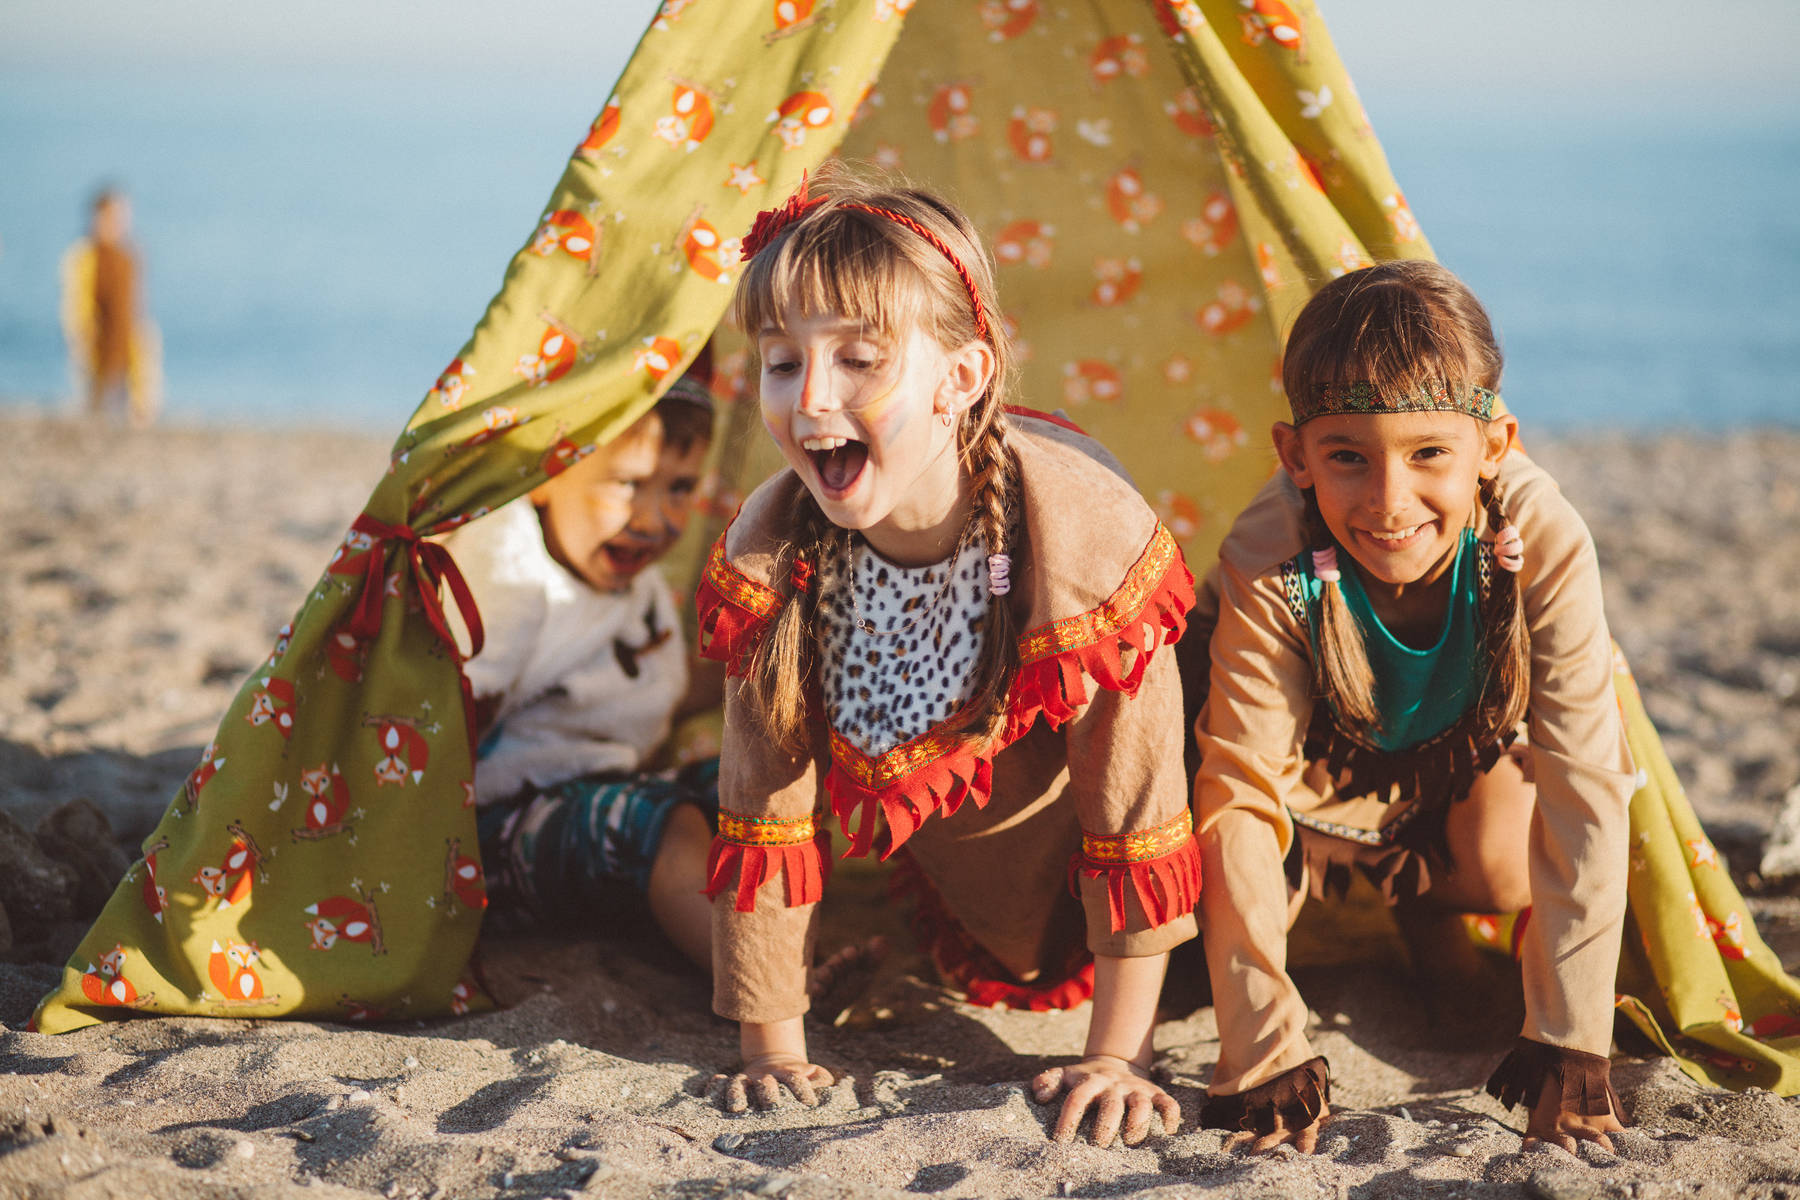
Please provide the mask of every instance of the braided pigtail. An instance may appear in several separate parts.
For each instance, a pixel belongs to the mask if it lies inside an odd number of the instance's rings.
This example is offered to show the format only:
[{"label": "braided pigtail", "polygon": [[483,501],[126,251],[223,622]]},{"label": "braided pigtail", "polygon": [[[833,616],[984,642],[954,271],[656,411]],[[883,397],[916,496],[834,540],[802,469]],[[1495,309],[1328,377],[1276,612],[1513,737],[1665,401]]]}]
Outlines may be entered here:
[{"label": "braided pigtail", "polygon": [[1329,702],[1341,721],[1351,728],[1372,732],[1380,729],[1381,721],[1375,693],[1375,682],[1361,628],[1346,603],[1337,573],[1352,568],[1347,564],[1337,566],[1338,548],[1319,510],[1313,489],[1303,489],[1304,505],[1303,532],[1315,563],[1315,572],[1321,580],[1320,612],[1313,663],[1315,693]]},{"label": "braided pigtail", "polygon": [[790,517],[794,536],[779,553],[778,562],[784,564],[792,595],[754,650],[745,678],[751,708],[758,714],[771,741],[792,753],[805,749],[808,687],[814,676],[817,654],[816,619],[820,595],[832,582],[844,533],[826,518],[809,492],[800,488]]},{"label": "braided pigtail", "polygon": [[[1483,738],[1498,738],[1524,718],[1528,706],[1531,663],[1530,637],[1517,570],[1510,569],[1491,570],[1484,613],[1485,682],[1479,703]],[[1490,529],[1496,533],[1509,527],[1496,480],[1482,479],[1479,494]]]},{"label": "braided pigtail", "polygon": [[973,504],[970,519],[987,550],[990,566],[989,591],[982,652],[975,666],[976,687],[969,708],[971,734],[988,746],[1005,734],[1011,688],[1019,667],[1017,621],[1009,600],[1011,504],[1015,470],[1007,439],[1008,421],[1003,408],[991,392],[982,417],[970,417],[965,422],[961,455],[971,479]]}]

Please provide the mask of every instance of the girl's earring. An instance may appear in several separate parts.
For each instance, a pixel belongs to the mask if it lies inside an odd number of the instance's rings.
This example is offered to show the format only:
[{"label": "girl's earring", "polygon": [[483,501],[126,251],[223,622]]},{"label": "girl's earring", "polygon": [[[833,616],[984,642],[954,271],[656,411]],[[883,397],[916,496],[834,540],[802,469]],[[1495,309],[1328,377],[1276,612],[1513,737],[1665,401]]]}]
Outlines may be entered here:
[{"label": "girl's earring", "polygon": [[954,422],[954,414],[946,411],[938,414],[939,419],[943,426],[947,428],[951,427]]}]

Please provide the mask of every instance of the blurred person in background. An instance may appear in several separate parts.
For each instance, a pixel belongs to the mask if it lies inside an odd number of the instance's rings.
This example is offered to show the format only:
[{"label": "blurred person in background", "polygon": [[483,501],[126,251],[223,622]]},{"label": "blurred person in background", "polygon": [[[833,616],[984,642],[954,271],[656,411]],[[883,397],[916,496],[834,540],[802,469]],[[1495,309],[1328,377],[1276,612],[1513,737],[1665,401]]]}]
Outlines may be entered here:
[{"label": "blurred person in background", "polygon": [[77,394],[85,394],[88,416],[113,420],[126,416],[135,427],[149,425],[160,407],[160,346],[156,327],[142,312],[140,260],[130,237],[131,205],[122,190],[106,185],[93,198],[89,232],[66,251],[62,264],[63,290],[62,318]]}]

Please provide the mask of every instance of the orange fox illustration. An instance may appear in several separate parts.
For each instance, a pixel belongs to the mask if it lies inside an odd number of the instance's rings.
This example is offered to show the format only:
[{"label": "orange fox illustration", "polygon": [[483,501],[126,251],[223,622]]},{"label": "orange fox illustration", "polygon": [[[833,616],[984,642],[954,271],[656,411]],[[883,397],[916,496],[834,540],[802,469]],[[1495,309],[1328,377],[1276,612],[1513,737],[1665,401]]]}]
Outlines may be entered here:
[{"label": "orange fox illustration", "polygon": [[558,209],[545,214],[527,250],[541,257],[548,257],[560,250],[583,262],[590,259],[596,240],[594,225],[586,216],[574,210]]},{"label": "orange fox illustration", "polygon": [[373,770],[377,785],[420,783],[428,763],[429,749],[427,740],[417,727],[418,722],[410,718],[398,716],[367,716],[363,724],[375,726],[377,740],[383,755],[374,765]]},{"label": "orange fox illustration", "polygon": [[257,867],[260,856],[256,853],[250,840],[240,835],[233,840],[220,865],[200,867],[192,879],[210,896],[218,901],[218,909],[223,910],[244,902],[249,898],[252,890],[252,871]]},{"label": "orange fox illustration", "polygon": [[256,969],[261,957],[256,942],[244,943],[228,938],[223,946],[216,940],[212,941],[208,962],[208,976],[215,990],[229,1003],[260,1002],[274,998],[265,996],[263,983]]},{"label": "orange fox illustration", "polygon": [[939,86],[927,106],[927,121],[935,139],[941,143],[969,138],[979,131],[979,120],[972,112],[973,94],[968,84],[954,83]]},{"label": "orange fox illustration", "polygon": [[476,369],[459,358],[454,358],[437,379],[428,397],[437,401],[442,408],[451,411],[459,410]]},{"label": "orange fox illustration", "polygon": [[774,125],[774,131],[788,151],[804,145],[809,132],[829,125],[834,117],[834,109],[828,97],[817,91],[806,90],[790,94],[764,119]]},{"label": "orange fox illustration", "polygon": [[290,832],[294,840],[317,840],[353,830],[353,825],[346,819],[350,802],[349,789],[337,765],[321,763],[316,767],[302,771],[300,782],[302,790],[309,798],[305,812],[305,825]]},{"label": "orange fox illustration", "polygon": [[448,904],[458,900],[467,908],[478,910],[486,907],[485,878],[477,859],[461,854],[459,838],[446,838],[444,901]]},{"label": "orange fox illustration", "polygon": [[991,41],[1000,42],[1019,37],[1029,29],[1038,17],[1040,10],[1039,0],[981,0],[978,9],[978,16]]},{"label": "orange fox illustration", "polygon": [[286,741],[293,732],[292,706],[296,695],[292,681],[272,676],[264,676],[260,687],[253,692],[251,705],[245,718],[248,723],[257,727],[272,723]]},{"label": "orange fox illustration", "polygon": [[582,158],[595,158],[617,133],[621,123],[621,109],[617,97],[612,97],[607,103],[602,112],[592,124],[586,137],[574,153]]},{"label": "orange fox illustration", "polygon": [[694,85],[677,81],[672,95],[670,113],[657,118],[652,135],[672,146],[690,153],[706,141],[715,124],[715,111],[713,98],[705,91]]},{"label": "orange fox illustration", "polygon": [[342,895],[328,897],[306,907],[303,911],[310,918],[304,922],[312,937],[312,949],[328,951],[340,941],[367,944],[374,955],[386,954],[378,912],[372,892],[359,890],[360,898]]},{"label": "orange fox illustration", "polygon": [[81,980],[82,992],[90,1002],[107,1006],[138,1007],[149,1003],[153,998],[153,992],[140,997],[134,985],[122,976],[127,955],[123,945],[116,943],[112,950],[101,956],[99,965],[89,964]]},{"label": "orange fox illustration", "polygon": [[198,805],[201,791],[212,778],[216,776],[226,761],[224,757],[218,756],[216,743],[209,742],[199,762],[186,778],[184,785],[184,799],[190,811]]}]

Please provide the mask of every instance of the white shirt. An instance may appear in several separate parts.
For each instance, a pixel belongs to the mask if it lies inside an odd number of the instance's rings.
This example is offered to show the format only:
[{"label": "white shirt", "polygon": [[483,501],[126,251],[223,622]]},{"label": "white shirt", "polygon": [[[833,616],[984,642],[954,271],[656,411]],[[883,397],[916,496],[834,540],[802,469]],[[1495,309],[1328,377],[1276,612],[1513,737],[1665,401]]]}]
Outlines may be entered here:
[{"label": "white shirt", "polygon": [[[668,734],[673,710],[688,689],[685,647],[672,592],[656,567],[645,568],[622,592],[599,592],[553,559],[547,551],[535,508],[524,497],[448,535],[445,541],[476,600],[485,633],[485,649],[465,666],[475,697],[502,697],[486,753],[478,761],[475,784],[478,805],[512,797],[528,785],[546,787],[595,772],[636,769]],[[465,649],[468,636],[452,604],[446,610]]]}]

